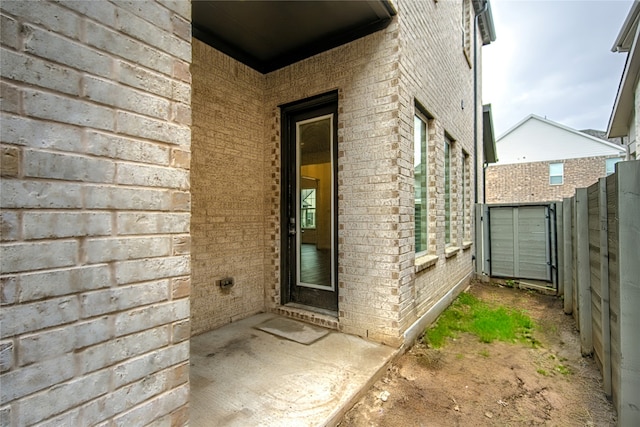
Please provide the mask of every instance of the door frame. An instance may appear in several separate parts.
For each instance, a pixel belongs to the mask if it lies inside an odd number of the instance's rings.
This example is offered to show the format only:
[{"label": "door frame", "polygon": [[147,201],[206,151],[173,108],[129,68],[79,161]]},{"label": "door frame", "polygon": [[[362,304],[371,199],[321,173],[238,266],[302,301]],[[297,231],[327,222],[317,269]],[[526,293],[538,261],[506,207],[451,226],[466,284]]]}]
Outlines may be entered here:
[{"label": "door frame", "polygon": [[[337,312],[338,306],[338,255],[339,251],[338,234],[338,170],[337,165],[338,157],[337,142],[338,90],[330,92],[279,106],[281,113],[281,131],[280,152],[281,156],[280,207],[280,291],[282,305],[294,302],[292,296],[292,283],[297,284],[296,266],[297,260],[297,246],[295,242],[299,237],[292,239],[289,235],[289,220],[292,208],[297,209],[296,202],[297,198],[295,180],[298,165],[297,150],[289,150],[290,141],[295,141],[295,123],[300,121],[299,117],[324,109],[330,110],[333,115],[333,132],[332,167],[332,201],[333,209],[332,238],[333,242],[332,273],[334,280],[334,296],[333,307],[327,310]],[[326,307],[314,307],[326,310]]]}]

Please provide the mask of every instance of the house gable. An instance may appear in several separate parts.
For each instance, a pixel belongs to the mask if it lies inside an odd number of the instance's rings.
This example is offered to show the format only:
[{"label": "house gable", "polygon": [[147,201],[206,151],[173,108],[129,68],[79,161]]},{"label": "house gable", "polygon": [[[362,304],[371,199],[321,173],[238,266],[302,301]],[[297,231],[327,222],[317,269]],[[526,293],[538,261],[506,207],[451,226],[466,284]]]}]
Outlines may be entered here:
[{"label": "house gable", "polygon": [[637,149],[637,136],[640,125],[640,119],[637,112],[640,108],[640,61],[639,44],[640,34],[638,27],[640,20],[640,2],[635,1],[632,6],[612,49],[613,52],[627,53],[627,58],[609,122],[607,133],[609,137],[615,137],[628,136],[628,153],[630,158],[640,158],[640,153]]},{"label": "house gable", "polygon": [[498,164],[528,163],[590,157],[624,155],[624,147],[598,139],[589,135],[535,115],[530,115],[508,131],[496,141],[499,160]]}]

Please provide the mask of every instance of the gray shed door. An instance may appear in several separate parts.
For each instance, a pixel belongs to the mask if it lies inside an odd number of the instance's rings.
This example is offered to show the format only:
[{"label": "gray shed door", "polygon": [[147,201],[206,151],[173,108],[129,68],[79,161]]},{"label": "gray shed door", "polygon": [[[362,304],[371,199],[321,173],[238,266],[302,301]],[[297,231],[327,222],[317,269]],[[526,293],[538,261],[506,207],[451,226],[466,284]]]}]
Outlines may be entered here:
[{"label": "gray shed door", "polygon": [[492,276],[500,277],[521,278],[551,281],[551,254],[549,212],[548,206],[521,206],[517,207],[489,207],[490,229],[490,263]]}]

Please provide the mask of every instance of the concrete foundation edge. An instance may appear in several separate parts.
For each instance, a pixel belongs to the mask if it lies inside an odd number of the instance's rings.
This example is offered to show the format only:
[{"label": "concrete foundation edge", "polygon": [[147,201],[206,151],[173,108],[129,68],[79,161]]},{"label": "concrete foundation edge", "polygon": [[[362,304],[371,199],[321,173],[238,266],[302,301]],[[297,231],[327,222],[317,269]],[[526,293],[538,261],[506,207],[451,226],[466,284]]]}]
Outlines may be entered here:
[{"label": "concrete foundation edge", "polygon": [[404,342],[402,346],[395,351],[358,392],[354,393],[348,402],[334,412],[325,425],[325,427],[332,427],[337,426],[344,416],[362,397],[373,385],[377,381],[381,378],[386,371],[389,365],[407,350],[409,346],[413,344],[420,333],[440,315],[455,299],[467,287],[474,272],[470,272],[448,292],[422,316],[407,329],[404,334]]},{"label": "concrete foundation edge", "polygon": [[335,427],[341,422],[343,417],[369,390],[385,373],[389,365],[399,357],[403,352],[403,348],[398,348],[391,355],[359,390],[353,394],[345,404],[335,410],[323,427]]},{"label": "concrete foundation edge", "polygon": [[440,314],[449,306],[462,291],[468,287],[473,272],[470,272],[450,290],[435,304],[422,316],[407,329],[404,334],[404,341],[403,348],[410,346],[426,328],[428,326],[435,321]]}]

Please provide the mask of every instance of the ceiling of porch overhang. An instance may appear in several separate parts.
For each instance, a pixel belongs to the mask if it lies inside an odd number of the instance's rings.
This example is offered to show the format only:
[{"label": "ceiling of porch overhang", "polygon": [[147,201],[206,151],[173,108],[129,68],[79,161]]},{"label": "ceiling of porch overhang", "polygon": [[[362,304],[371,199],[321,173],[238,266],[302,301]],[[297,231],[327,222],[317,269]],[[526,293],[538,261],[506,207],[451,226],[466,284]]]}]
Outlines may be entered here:
[{"label": "ceiling of porch overhang", "polygon": [[295,1],[245,1],[241,0],[227,1],[212,0],[214,1],[195,0],[192,4],[192,25],[194,37],[240,61],[262,73],[267,73],[327,50],[349,42],[384,28],[389,24],[396,12],[391,0],[334,1],[329,0]]}]

